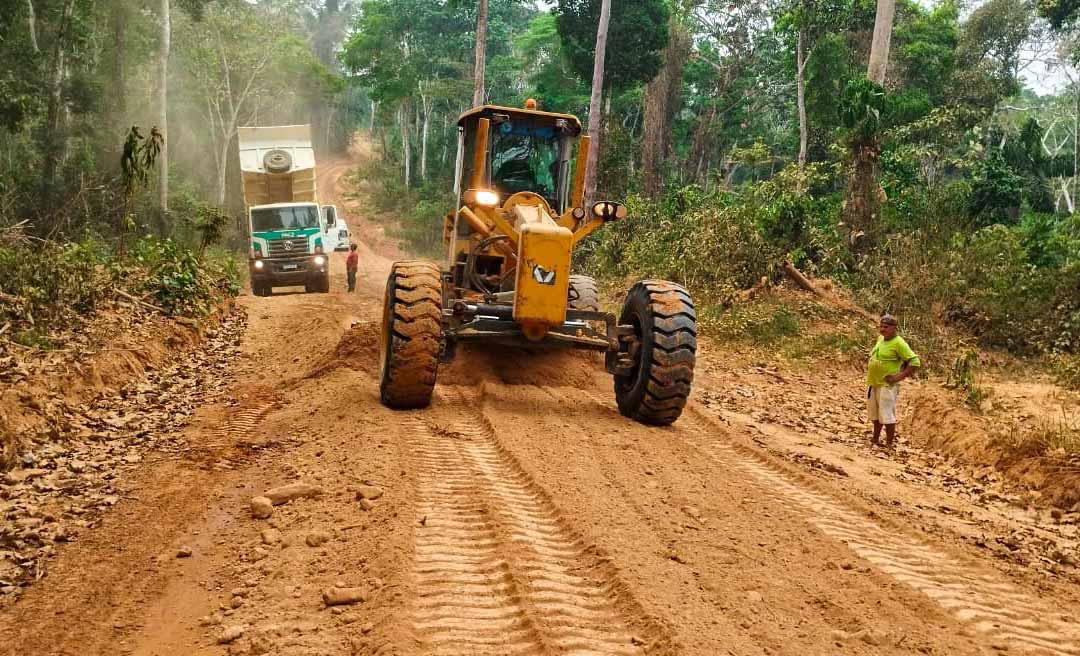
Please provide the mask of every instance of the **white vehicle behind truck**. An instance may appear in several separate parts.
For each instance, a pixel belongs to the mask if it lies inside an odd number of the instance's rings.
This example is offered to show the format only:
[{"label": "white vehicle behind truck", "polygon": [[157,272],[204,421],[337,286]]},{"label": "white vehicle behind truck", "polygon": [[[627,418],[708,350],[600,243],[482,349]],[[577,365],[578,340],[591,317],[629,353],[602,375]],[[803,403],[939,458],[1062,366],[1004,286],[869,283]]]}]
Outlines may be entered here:
[{"label": "white vehicle behind truck", "polygon": [[340,247],[341,228],[336,207],[319,205],[316,184],[316,162],[308,125],[262,127],[241,127],[238,139],[244,198],[250,239],[249,268],[252,291],[255,295],[270,296],[274,287],[303,285],[307,292],[329,292],[329,254]]}]

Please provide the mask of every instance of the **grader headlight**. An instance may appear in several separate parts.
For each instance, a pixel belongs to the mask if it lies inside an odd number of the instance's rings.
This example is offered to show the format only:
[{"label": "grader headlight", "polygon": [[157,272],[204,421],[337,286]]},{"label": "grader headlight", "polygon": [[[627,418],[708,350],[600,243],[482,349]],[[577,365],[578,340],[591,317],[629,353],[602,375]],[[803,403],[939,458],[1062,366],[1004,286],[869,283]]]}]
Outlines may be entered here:
[{"label": "grader headlight", "polygon": [[487,207],[494,207],[498,205],[499,201],[499,196],[496,192],[488,190],[475,190],[473,193],[474,202],[479,205]]}]

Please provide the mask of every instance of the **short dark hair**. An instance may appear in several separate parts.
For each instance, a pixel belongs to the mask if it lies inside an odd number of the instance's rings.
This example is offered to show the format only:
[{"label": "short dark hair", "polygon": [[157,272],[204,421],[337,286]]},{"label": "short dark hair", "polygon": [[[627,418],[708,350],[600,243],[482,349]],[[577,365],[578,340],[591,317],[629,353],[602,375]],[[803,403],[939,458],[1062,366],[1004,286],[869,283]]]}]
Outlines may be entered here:
[{"label": "short dark hair", "polygon": [[354,251],[358,248],[357,244],[353,243],[350,247],[350,250]]},{"label": "short dark hair", "polygon": [[896,318],[889,314],[883,314],[880,319],[880,323],[888,325],[897,326],[898,322]]}]

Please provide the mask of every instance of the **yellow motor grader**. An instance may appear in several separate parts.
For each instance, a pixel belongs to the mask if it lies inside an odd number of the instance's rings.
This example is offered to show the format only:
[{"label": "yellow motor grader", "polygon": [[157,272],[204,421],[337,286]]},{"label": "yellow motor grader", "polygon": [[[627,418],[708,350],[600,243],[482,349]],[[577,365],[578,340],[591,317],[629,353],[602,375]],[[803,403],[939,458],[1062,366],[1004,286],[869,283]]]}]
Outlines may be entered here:
[{"label": "yellow motor grader", "polygon": [[571,274],[571,252],[578,243],[606,223],[626,218],[626,206],[606,199],[582,206],[589,137],[581,135],[581,124],[575,116],[539,111],[530,99],[524,109],[487,105],[470,109],[459,118],[455,183],[456,209],[447,215],[444,228],[447,257],[445,267],[424,259],[394,262],[386,287],[381,332],[381,400],[387,406],[400,409],[425,407],[430,403],[439,365],[452,360],[459,344],[467,342],[499,343],[584,349],[605,352],[605,367],[614,377],[615,396],[621,414],[648,424],[669,425],[680,416],[690,392],[694,372],[696,345],[696,314],[690,294],[676,283],[654,280],[639,281],[628,292],[620,316],[600,311],[595,281],[585,276]]}]

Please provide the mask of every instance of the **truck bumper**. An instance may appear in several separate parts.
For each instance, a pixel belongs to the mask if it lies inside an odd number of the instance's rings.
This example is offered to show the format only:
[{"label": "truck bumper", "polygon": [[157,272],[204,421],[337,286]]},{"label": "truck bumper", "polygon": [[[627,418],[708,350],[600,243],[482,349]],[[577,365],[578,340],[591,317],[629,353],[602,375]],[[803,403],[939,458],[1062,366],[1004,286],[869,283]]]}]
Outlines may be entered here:
[{"label": "truck bumper", "polygon": [[[254,260],[249,260],[249,273],[253,286],[287,286],[302,285],[322,278],[327,274],[329,263],[328,257],[324,255],[310,255],[297,258],[281,258]],[[261,267],[256,267],[256,261],[263,262]],[[322,264],[316,264],[316,258],[321,258]]]}]

